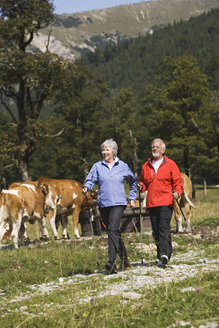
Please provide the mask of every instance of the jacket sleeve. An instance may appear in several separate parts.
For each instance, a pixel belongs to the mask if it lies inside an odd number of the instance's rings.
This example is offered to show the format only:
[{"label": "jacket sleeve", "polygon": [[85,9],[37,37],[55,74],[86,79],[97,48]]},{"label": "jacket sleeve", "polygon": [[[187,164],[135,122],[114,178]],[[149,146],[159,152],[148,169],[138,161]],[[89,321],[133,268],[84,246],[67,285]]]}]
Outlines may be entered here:
[{"label": "jacket sleeve", "polygon": [[139,182],[142,186],[141,192],[142,192],[146,191],[147,187],[144,181],[144,177],[145,173],[144,175],[145,171],[144,173],[144,167],[142,166],[140,178],[140,181]]},{"label": "jacket sleeve", "polygon": [[84,185],[88,190],[88,191],[92,189],[94,185],[98,183],[97,174],[97,167],[96,162],[92,167],[88,175],[84,184]]},{"label": "jacket sleeve", "polygon": [[129,200],[134,200],[135,202],[137,195],[137,179],[133,172],[132,171],[128,166],[127,164],[128,169],[127,176],[128,182],[129,180],[130,189],[129,196]]},{"label": "jacket sleeve", "polygon": [[182,194],[183,192],[183,182],[181,176],[180,171],[176,163],[174,162],[173,161],[172,174],[172,184],[175,192],[180,193],[178,194]]}]

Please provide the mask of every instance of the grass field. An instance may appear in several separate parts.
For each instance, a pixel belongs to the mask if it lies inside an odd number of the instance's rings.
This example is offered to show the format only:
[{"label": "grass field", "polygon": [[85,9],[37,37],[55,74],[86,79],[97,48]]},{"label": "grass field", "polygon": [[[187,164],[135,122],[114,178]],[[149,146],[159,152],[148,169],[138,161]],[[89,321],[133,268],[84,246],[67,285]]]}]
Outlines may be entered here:
[{"label": "grass field", "polygon": [[[106,236],[73,240],[73,230],[70,222],[70,229],[71,241],[50,241],[45,243],[35,240],[38,231],[37,226],[29,226],[29,234],[32,242],[16,250],[10,248],[11,241],[6,242],[0,253],[0,327],[121,327],[192,327],[211,328],[218,327],[219,321],[218,305],[219,301],[219,261],[218,257],[219,245],[219,189],[210,188],[206,197],[202,190],[197,189],[195,204],[199,208],[192,211],[192,229],[198,245],[198,250],[190,234],[173,234],[174,253],[169,266],[166,270],[157,268],[153,257],[155,253],[153,240],[151,234],[143,235],[141,247],[139,233],[125,234],[123,236],[132,265],[130,270],[113,275],[105,275],[104,266],[107,259],[107,240]],[[142,265],[142,255],[145,259]]]}]

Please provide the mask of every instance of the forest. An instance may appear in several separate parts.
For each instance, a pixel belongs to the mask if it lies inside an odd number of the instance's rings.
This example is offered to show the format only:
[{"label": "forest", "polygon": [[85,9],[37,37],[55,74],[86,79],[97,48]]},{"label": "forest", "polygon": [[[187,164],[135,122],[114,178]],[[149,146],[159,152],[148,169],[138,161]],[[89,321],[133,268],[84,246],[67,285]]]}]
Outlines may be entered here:
[{"label": "forest", "polygon": [[219,9],[213,9],[207,13],[196,17],[192,17],[187,21],[182,21],[178,23],[170,24],[162,28],[156,26],[152,27],[150,34],[133,39],[122,41],[116,46],[108,45],[104,51],[97,49],[95,53],[90,53],[82,57],[79,61],[87,66],[93,71],[103,75],[105,79],[111,88],[119,88],[124,87],[131,88],[139,95],[145,84],[156,84],[156,68],[164,56],[175,57],[182,56],[186,54],[195,58],[202,72],[208,76],[209,86],[214,89],[219,89],[218,63],[219,39],[218,41],[219,27],[218,19],[219,17]]},{"label": "forest", "polygon": [[52,3],[47,0],[31,1],[15,0],[16,6],[6,0],[0,0],[0,145],[0,178],[6,178],[7,182],[35,180],[42,175],[47,177],[73,179],[83,182],[88,171],[94,162],[101,159],[100,144],[109,137],[117,141],[119,148],[119,157],[127,163],[136,174],[140,173],[141,166],[150,156],[152,140],[157,137],[162,138],[167,146],[166,154],[176,161],[182,172],[189,174],[196,183],[206,182],[210,184],[219,184],[219,10],[213,10],[208,13],[158,29],[154,28],[153,33],[122,42],[116,46],[107,46],[104,51],[97,49],[95,53],[90,53],[74,63],[66,60],[50,52],[40,53],[28,51],[34,36],[54,20]]}]

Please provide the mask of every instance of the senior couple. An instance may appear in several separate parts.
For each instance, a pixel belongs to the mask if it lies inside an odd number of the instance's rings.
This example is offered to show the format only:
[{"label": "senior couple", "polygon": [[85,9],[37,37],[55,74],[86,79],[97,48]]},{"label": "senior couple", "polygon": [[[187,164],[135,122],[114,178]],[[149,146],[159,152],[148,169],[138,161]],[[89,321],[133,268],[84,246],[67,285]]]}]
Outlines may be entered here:
[{"label": "senior couple", "polygon": [[[172,249],[170,225],[173,207],[173,198],[177,199],[181,196],[183,189],[183,185],[179,169],[175,162],[167,157],[165,153],[166,146],[161,139],[155,138],[152,143],[152,156],[142,166],[140,181],[137,183],[136,177],[127,164],[117,157],[118,145],[113,139],[109,139],[102,143],[101,147],[101,151],[103,159],[93,165],[87,177],[82,190],[85,194],[96,184],[98,185],[98,197],[97,204],[103,221],[107,229],[108,239],[108,261],[105,265],[106,270],[110,273],[116,273],[121,270],[126,270],[130,268],[130,264],[127,256],[127,252],[120,233],[120,221],[127,205],[127,201],[124,186],[125,179],[129,183],[130,187],[129,198],[130,207],[135,207],[137,188],[142,192],[147,191],[147,206],[149,213],[152,226],[152,232],[157,248],[158,266],[165,266],[170,259],[172,253]],[[117,255],[119,255],[121,262],[119,269],[117,269],[116,263]]]}]

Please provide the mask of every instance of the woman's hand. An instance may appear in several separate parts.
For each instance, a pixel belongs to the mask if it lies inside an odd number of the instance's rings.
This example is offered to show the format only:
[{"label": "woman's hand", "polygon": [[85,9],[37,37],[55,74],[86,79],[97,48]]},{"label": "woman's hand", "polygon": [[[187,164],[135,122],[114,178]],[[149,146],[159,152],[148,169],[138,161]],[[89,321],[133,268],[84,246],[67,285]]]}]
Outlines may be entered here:
[{"label": "woman's hand", "polygon": [[134,208],[135,206],[135,201],[133,200],[131,200],[129,201],[131,208]]},{"label": "woman's hand", "polygon": [[82,189],[82,193],[86,195],[87,193],[87,188],[84,186]]}]

